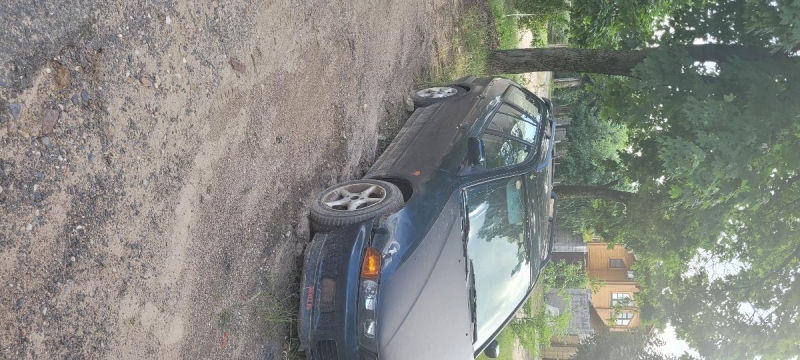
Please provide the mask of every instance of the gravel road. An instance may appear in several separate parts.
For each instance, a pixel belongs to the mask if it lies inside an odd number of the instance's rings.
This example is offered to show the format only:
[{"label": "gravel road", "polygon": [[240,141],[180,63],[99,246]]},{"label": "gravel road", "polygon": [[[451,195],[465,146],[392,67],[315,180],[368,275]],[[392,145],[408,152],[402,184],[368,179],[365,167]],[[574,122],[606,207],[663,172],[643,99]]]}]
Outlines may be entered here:
[{"label": "gravel road", "polygon": [[403,121],[408,116],[404,96],[437,56],[463,7],[458,0],[254,1],[236,0],[169,1],[9,0],[0,5],[0,358],[242,358],[281,359],[291,347],[290,322],[297,290],[298,261],[309,238],[307,211],[309,201],[322,187],[359,176],[373,160],[380,129]]}]

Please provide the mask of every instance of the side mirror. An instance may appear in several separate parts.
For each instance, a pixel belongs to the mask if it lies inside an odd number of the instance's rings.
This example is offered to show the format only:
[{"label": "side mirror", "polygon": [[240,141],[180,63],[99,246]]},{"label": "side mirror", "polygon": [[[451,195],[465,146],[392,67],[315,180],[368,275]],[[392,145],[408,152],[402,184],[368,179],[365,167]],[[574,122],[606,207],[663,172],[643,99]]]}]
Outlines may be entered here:
[{"label": "side mirror", "polygon": [[493,340],[487,347],[484,351],[484,354],[489,358],[496,358],[499,356],[500,352],[499,344],[497,340]]},{"label": "side mirror", "polygon": [[468,161],[469,165],[477,165],[481,163],[484,159],[484,147],[483,143],[481,139],[477,137],[469,137],[467,144],[468,149],[467,153]]}]

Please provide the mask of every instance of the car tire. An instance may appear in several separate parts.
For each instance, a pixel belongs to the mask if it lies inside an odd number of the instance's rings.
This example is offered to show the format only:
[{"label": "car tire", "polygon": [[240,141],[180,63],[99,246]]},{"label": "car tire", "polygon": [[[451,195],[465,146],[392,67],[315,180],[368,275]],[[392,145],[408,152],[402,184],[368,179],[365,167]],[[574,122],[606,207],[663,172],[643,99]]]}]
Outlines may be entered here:
[{"label": "car tire", "polygon": [[438,86],[414,90],[411,93],[411,97],[414,103],[415,107],[425,107],[431,105],[456,99],[466,94],[467,90],[462,87],[455,85],[446,85],[442,86]]},{"label": "car tire", "polygon": [[328,231],[340,227],[368,220],[375,217],[392,213],[400,209],[404,205],[402,192],[394,185],[384,181],[369,179],[363,179],[341,183],[325,189],[311,204],[310,217],[312,228],[318,232]]}]

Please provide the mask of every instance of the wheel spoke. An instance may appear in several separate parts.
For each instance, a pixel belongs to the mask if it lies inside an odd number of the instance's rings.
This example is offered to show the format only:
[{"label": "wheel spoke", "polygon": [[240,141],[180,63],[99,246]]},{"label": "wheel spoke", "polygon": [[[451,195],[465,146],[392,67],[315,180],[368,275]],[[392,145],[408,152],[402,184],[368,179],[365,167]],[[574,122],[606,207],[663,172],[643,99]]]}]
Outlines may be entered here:
[{"label": "wheel spoke", "polygon": [[375,203],[379,202],[384,199],[382,198],[366,198],[359,200],[363,203]]},{"label": "wheel spoke", "polygon": [[377,187],[376,185],[373,185],[368,188],[360,193],[360,195],[362,198],[366,198],[370,196]]},{"label": "wheel spoke", "polygon": [[354,210],[358,209],[359,206],[367,202],[363,200],[356,200],[351,202],[348,205],[348,210]]},{"label": "wheel spoke", "polygon": [[327,202],[325,202],[325,205],[332,208],[336,206],[342,206],[347,205],[350,201],[351,200],[347,197],[345,197],[343,198],[338,200]]}]

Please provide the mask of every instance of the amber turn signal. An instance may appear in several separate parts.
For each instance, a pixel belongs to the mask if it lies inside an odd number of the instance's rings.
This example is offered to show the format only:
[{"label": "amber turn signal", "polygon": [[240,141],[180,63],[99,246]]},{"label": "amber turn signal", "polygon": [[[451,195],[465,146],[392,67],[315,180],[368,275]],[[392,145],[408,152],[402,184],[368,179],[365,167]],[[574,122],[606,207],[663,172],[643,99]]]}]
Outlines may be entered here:
[{"label": "amber turn signal", "polygon": [[381,256],[378,250],[371,247],[366,247],[365,253],[361,269],[361,278],[366,279],[377,280],[379,276],[381,265]]}]

